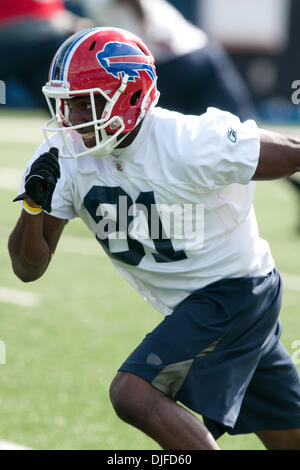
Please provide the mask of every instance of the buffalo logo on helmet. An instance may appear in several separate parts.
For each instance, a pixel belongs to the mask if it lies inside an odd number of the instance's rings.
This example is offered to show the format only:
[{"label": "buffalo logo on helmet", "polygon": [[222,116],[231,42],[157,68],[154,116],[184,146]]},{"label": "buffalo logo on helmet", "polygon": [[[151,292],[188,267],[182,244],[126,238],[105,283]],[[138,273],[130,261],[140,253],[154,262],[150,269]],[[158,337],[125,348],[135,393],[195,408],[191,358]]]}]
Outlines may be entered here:
[{"label": "buffalo logo on helmet", "polygon": [[105,46],[96,56],[99,63],[107,73],[118,79],[122,79],[125,73],[129,77],[128,81],[134,81],[135,83],[136,78],[140,78],[139,71],[144,71],[148,74],[152,81],[154,81],[156,77],[154,66],[151,62],[151,57],[146,56],[142,51],[130,45],[119,42],[108,42]]}]

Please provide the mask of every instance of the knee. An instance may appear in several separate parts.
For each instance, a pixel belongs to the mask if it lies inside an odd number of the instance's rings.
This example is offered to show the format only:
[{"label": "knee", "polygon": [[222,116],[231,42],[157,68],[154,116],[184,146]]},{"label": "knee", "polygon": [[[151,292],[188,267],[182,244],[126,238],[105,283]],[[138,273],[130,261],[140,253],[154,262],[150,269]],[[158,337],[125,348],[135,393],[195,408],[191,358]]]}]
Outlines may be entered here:
[{"label": "knee", "polygon": [[110,399],[115,411],[119,418],[128,423],[135,425],[146,421],[151,413],[151,402],[156,399],[152,396],[159,392],[147,382],[134,374],[122,372],[118,372],[110,387]]}]

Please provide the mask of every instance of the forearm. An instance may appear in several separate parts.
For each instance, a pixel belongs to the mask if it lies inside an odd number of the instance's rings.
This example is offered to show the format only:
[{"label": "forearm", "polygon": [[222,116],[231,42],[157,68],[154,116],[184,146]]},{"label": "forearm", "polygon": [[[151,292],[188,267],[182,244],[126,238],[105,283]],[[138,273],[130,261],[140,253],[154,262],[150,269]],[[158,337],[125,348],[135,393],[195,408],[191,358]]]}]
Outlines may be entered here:
[{"label": "forearm", "polygon": [[24,282],[29,282],[38,279],[45,271],[49,263],[51,256],[51,251],[47,242],[43,235],[44,219],[44,213],[34,216],[28,214],[23,210],[15,228],[9,237],[8,248],[12,263],[13,270],[17,277]]},{"label": "forearm", "polygon": [[263,180],[274,179],[289,176],[300,170],[300,138],[264,130],[260,129],[260,154],[259,163],[253,179],[256,180]]}]

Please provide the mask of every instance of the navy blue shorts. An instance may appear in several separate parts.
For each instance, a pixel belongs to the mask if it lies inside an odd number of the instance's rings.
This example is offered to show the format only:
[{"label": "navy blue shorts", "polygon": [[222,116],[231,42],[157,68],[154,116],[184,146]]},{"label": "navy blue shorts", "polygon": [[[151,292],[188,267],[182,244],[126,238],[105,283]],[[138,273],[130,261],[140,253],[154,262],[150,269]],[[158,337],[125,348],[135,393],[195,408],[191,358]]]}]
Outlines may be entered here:
[{"label": "navy blue shorts", "polygon": [[265,429],[289,429],[300,428],[300,380],[296,369],[289,355],[280,342],[281,324],[278,318],[281,306],[282,284],[279,271],[275,269],[265,277],[255,277],[227,279],[216,282],[194,292],[189,296],[147,336],[122,365],[119,370],[132,373],[143,378],[165,394],[203,416],[204,422],[216,439],[225,432],[232,434],[255,432]]}]

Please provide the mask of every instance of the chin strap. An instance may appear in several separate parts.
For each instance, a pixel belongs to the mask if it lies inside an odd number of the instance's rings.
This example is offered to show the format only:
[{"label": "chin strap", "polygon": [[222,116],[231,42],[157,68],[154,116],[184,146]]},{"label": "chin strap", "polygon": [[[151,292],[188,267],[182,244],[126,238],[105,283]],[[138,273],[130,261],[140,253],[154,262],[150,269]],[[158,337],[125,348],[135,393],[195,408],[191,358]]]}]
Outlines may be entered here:
[{"label": "chin strap", "polygon": [[113,108],[118,100],[120,96],[125,90],[126,89],[129,77],[127,74],[124,74],[120,86],[111,99],[107,102],[102,113],[101,120],[104,119],[109,119],[111,115]]},{"label": "chin strap", "polygon": [[[152,91],[156,85],[157,81],[157,76],[148,90],[142,101],[140,113],[136,122],[135,128],[138,125],[145,116],[146,112],[148,111],[147,106],[149,97]],[[155,106],[157,103],[159,99],[160,94],[158,91],[157,97],[153,103],[151,104],[151,108]]]}]

